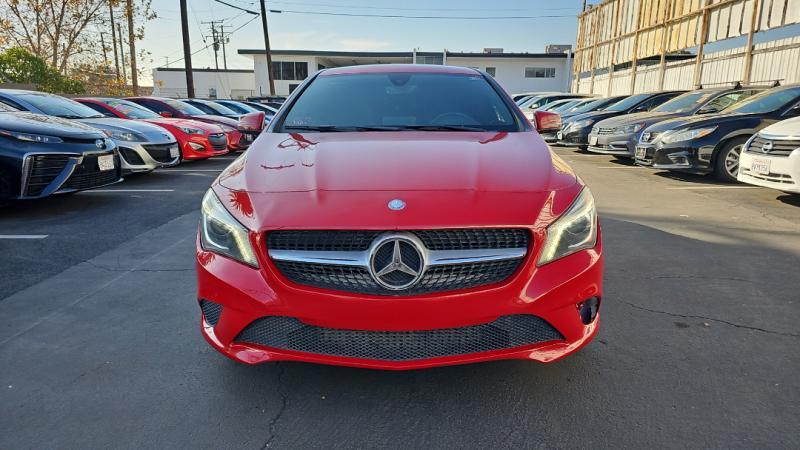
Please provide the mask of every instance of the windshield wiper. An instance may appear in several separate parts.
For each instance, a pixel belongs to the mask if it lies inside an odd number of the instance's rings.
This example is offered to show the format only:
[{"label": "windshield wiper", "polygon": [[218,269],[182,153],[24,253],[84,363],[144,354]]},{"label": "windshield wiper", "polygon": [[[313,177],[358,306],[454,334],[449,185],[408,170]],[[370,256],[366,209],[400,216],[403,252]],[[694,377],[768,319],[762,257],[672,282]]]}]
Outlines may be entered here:
[{"label": "windshield wiper", "polygon": [[425,131],[461,131],[484,132],[489,131],[483,128],[467,126],[457,125],[405,125],[397,127],[400,129],[416,130]]}]

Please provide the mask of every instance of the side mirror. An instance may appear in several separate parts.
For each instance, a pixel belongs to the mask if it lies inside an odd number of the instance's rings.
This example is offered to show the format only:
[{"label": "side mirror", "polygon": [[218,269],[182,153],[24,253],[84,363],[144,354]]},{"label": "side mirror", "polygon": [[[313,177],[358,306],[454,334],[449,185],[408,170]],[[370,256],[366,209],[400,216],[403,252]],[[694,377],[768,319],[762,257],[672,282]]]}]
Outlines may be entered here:
[{"label": "side mirror", "polygon": [[259,134],[265,127],[265,112],[254,112],[243,115],[239,120],[238,125],[240,130],[242,131]]},{"label": "side mirror", "polygon": [[559,114],[546,111],[534,111],[534,120],[532,121],[538,132],[551,132],[560,130],[561,126],[561,119]]},{"label": "side mirror", "polygon": [[160,116],[167,118],[172,118],[173,116],[173,114],[169,112],[165,111],[159,112]]}]

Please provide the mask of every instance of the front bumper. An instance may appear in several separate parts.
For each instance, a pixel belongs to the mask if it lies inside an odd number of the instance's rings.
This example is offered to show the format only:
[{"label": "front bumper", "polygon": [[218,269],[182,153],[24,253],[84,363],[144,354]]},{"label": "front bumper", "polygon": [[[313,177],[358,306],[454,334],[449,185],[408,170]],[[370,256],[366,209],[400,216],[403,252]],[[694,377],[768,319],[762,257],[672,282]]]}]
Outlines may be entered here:
[{"label": "front bumper", "polygon": [[773,189],[800,194],[800,148],[785,156],[774,156],[758,153],[742,152],[740,156],[740,164],[737,179],[741,182]]},{"label": "front bumper", "polygon": [[589,144],[587,148],[589,152],[633,158],[637,141],[632,134],[590,134],[588,137]]},{"label": "front bumper", "polygon": [[[287,360],[380,369],[404,370],[503,359],[522,359],[551,362],[573,353],[591,341],[598,329],[599,315],[586,326],[579,315],[580,305],[589,298],[602,298],[602,279],[603,261],[601,237],[599,233],[595,248],[576,253],[541,267],[534,264],[538,254],[531,255],[516,274],[501,284],[460,291],[405,297],[382,297],[325,290],[294,284],[282,278],[270,261],[261,256],[261,269],[254,269],[206,251],[197,243],[198,296],[201,301],[210,301],[221,307],[212,317],[202,316],[201,327],[204,337],[213,347],[234,360],[249,364]],[[259,320],[276,319],[304,327],[317,339],[337,340],[341,346],[351,343],[336,336],[379,337],[381,346],[401,347],[412,337],[429,333],[440,335],[463,329],[477,329],[503,320],[508,316],[521,316],[533,322],[540,320],[555,330],[559,338],[549,338],[527,345],[515,345],[474,352],[454,351],[450,354],[401,360],[345,356],[338,354],[299,351],[286,336],[283,346],[269,346],[244,342],[243,333]]]},{"label": "front bumper", "polygon": [[138,142],[116,141],[121,158],[121,162],[123,173],[132,173],[149,172],[161,167],[170,167],[179,164],[181,159],[180,150],[178,143],[174,141],[157,143],[149,142]]},{"label": "front bumper", "polygon": [[575,146],[583,148],[588,147],[588,136],[590,131],[590,127],[578,128],[573,128],[564,128],[557,133],[557,144],[561,146]]},{"label": "front bumper", "polygon": [[709,173],[713,171],[712,160],[715,149],[714,145],[704,145],[700,143],[696,143],[691,142],[680,142],[666,145],[660,142],[653,144],[647,144],[639,143],[634,151],[635,164],[656,169],[673,170],[695,173]]},{"label": "front bumper", "polygon": [[183,159],[188,160],[206,159],[211,157],[224,155],[229,153],[227,136],[222,132],[208,135],[192,135],[181,144]]}]

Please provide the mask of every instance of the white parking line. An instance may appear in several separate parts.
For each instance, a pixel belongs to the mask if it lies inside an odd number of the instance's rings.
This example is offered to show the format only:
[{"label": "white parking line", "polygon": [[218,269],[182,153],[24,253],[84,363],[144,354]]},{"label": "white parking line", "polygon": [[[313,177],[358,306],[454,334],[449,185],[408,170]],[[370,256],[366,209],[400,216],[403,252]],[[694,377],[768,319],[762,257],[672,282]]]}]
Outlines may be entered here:
[{"label": "white parking line", "polygon": [[683,187],[667,187],[666,190],[687,190],[708,189],[762,189],[757,186],[685,186]]},{"label": "white parking line", "polygon": [[96,189],[92,190],[83,191],[86,193],[124,193],[147,192],[174,192],[174,189]]},{"label": "white parking line", "polygon": [[20,240],[27,240],[44,239],[48,237],[50,235],[0,235],[0,239],[13,240],[17,239]]}]

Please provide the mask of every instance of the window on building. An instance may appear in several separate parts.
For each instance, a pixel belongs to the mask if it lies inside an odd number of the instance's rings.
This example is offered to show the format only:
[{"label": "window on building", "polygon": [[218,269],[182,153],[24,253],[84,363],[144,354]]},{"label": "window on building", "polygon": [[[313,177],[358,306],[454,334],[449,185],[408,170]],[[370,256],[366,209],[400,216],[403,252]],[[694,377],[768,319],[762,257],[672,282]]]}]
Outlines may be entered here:
[{"label": "window on building", "polygon": [[272,73],[275,80],[304,80],[308,75],[308,62],[295,62],[273,61],[272,66]]},{"label": "window on building", "polygon": [[550,67],[546,68],[536,67],[525,67],[525,78],[555,78],[555,68]]},{"label": "window on building", "polygon": [[494,78],[496,75],[496,67],[486,67],[485,71]]},{"label": "window on building", "polygon": [[443,63],[443,55],[432,55],[434,56],[425,55],[427,56],[419,55],[416,58],[417,64],[421,64],[442,65]]}]

